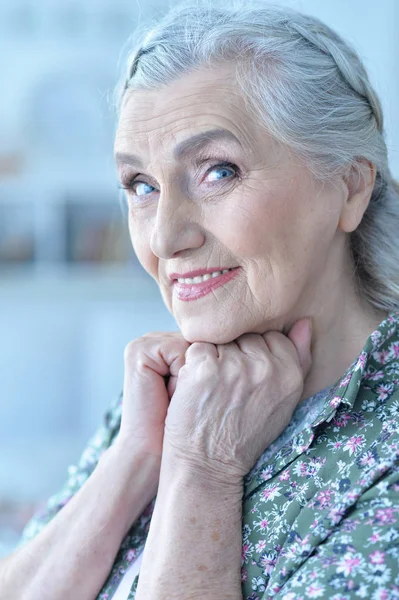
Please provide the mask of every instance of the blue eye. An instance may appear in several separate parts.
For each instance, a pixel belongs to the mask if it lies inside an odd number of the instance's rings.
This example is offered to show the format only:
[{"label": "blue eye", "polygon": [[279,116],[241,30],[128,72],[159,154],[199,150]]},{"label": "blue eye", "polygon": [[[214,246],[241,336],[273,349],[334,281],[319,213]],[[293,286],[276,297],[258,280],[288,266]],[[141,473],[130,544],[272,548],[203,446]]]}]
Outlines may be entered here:
[{"label": "blue eye", "polygon": [[220,181],[224,179],[227,179],[237,174],[237,168],[233,165],[217,165],[211,168],[208,172],[208,177],[206,178],[210,181]]},{"label": "blue eye", "polygon": [[143,182],[137,181],[132,183],[132,189],[136,196],[145,196],[150,194],[157,189],[145,182]]}]

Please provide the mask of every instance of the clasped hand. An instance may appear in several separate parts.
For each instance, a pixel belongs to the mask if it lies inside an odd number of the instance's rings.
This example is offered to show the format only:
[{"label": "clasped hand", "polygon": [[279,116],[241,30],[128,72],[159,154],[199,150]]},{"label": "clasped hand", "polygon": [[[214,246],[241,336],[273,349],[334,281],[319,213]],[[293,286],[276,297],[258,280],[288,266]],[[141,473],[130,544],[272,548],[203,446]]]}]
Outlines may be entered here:
[{"label": "clasped hand", "polygon": [[[263,334],[244,334],[231,343],[218,345],[202,342],[188,344],[179,333],[149,334],[129,344],[125,351],[124,400],[120,438],[133,440],[147,452],[161,456],[164,449],[194,469],[225,482],[241,480],[251,469],[260,455],[282,432],[288,424],[303,392],[304,380],[311,367],[311,325],[309,319],[300,319],[295,324],[287,335],[274,331]],[[170,379],[165,387],[165,376]]]}]

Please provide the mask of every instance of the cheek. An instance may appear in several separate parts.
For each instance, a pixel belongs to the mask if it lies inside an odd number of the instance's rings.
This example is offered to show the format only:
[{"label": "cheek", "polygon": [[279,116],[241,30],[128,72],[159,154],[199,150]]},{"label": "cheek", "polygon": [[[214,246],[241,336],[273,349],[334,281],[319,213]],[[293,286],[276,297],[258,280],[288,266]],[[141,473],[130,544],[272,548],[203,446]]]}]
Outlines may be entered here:
[{"label": "cheek", "polygon": [[134,251],[142,267],[153,277],[157,280],[158,274],[158,258],[151,252],[149,232],[143,224],[138,225],[129,217],[129,229],[130,237]]},{"label": "cheek", "polygon": [[337,218],[329,203],[299,181],[293,180],[288,184],[265,185],[266,191],[259,189],[247,190],[235,204],[233,213],[225,217],[225,227],[218,229],[225,244],[247,270],[249,285],[254,295],[259,298],[266,293],[268,297],[288,293],[309,278],[314,270],[323,263],[334,236]]},{"label": "cheek", "polygon": [[222,217],[218,214],[212,222],[218,225],[214,230],[214,235],[238,258],[245,260],[256,260],[262,258],[270,260],[272,256],[286,253],[295,233],[293,224],[297,219],[290,214],[286,202],[281,197],[278,203],[276,197],[270,194],[257,194],[243,195]]}]

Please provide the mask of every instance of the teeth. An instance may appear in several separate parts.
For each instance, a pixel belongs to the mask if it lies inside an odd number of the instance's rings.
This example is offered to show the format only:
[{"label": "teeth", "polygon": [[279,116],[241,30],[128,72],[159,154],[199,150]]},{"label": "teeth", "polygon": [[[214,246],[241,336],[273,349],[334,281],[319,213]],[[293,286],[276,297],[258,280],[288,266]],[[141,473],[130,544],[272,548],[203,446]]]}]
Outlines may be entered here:
[{"label": "teeth", "polygon": [[217,277],[228,272],[233,269],[226,269],[222,271],[216,271],[211,274],[209,273],[202,276],[197,276],[193,278],[180,278],[178,279],[178,283],[185,284],[195,284],[203,282],[215,277]]}]

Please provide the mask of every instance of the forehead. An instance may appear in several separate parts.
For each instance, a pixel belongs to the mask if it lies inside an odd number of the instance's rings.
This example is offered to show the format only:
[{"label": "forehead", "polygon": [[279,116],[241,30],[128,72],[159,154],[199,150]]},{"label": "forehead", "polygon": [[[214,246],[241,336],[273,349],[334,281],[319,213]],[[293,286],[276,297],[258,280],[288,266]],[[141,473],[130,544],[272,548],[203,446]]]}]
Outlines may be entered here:
[{"label": "forehead", "polygon": [[127,92],[121,112],[115,142],[115,151],[122,152],[131,150],[132,146],[144,144],[157,150],[170,143],[177,144],[189,136],[213,129],[224,129],[231,132],[243,146],[252,147],[254,141],[253,137],[260,125],[254,122],[254,118],[248,110],[243,96],[236,81],[234,68],[228,64],[218,67],[204,68],[188,74],[158,89],[144,90],[131,90]]}]

